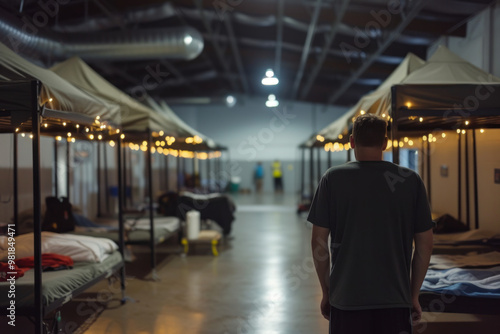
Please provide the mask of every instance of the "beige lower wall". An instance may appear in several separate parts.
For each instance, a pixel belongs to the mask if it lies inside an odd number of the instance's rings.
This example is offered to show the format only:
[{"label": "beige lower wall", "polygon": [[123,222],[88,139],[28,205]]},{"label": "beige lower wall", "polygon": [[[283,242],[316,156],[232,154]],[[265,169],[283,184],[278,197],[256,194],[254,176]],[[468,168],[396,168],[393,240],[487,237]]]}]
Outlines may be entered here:
[{"label": "beige lower wall", "polygon": [[[476,130],[477,162],[479,221],[479,228],[500,232],[500,184],[494,184],[494,168],[500,169],[500,129],[487,129],[483,134]],[[446,132],[446,137],[431,145],[431,204],[433,212],[442,214],[447,213],[458,218],[458,134],[451,132]],[[472,229],[475,225],[474,212],[473,152],[472,137],[472,130],[467,133],[469,154],[469,190],[470,222]],[[462,221],[466,222],[466,203],[467,198],[465,176],[465,136],[461,134],[462,142]],[[441,167],[444,165],[448,166],[448,177],[441,176]],[[424,178],[427,185],[427,176],[424,172]]]}]

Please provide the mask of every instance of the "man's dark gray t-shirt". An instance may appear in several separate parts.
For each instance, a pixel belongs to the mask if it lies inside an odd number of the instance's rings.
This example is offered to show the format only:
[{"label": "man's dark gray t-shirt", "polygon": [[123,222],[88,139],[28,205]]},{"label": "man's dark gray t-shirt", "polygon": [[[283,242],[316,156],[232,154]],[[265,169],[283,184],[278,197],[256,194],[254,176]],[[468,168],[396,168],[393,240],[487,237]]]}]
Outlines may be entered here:
[{"label": "man's dark gray t-shirt", "polygon": [[415,233],[426,231],[433,227],[428,201],[422,180],[414,171],[385,161],[363,161],[349,163],[329,169],[322,178],[314,197],[307,220],[323,228],[330,228],[331,236],[332,266],[330,278],[330,304],[339,309],[348,310],[411,307],[410,276],[413,237]]}]

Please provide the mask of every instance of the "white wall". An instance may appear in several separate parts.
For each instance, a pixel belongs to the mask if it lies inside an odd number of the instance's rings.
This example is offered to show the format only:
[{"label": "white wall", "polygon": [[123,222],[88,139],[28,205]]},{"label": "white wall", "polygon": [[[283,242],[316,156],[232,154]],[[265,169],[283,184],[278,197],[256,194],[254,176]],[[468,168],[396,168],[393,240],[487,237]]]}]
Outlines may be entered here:
[{"label": "white wall", "polygon": [[[171,106],[178,116],[201,132],[212,138],[221,145],[227,146],[232,164],[230,172],[231,176],[238,176],[242,179],[241,188],[253,188],[251,175],[257,161],[263,161],[265,166],[270,166],[271,161],[277,159],[283,162],[284,171],[285,191],[298,191],[300,174],[300,152],[297,147],[314,133],[330,123],[348,109],[332,107],[326,109],[322,106],[306,103],[288,103],[283,100],[278,108],[266,108],[265,99],[253,97],[238,101],[237,105],[231,108],[221,105],[199,106]],[[264,185],[264,191],[272,191],[272,180],[266,178]],[[341,156],[332,160],[345,161],[345,157]],[[323,165],[326,169],[326,155],[323,155]]]},{"label": "white wall", "polygon": [[[428,51],[428,56],[432,55],[438,44],[444,44],[451,50],[478,67],[497,76],[500,76],[500,5],[495,6],[480,13],[469,22],[467,28],[467,34],[466,38],[451,37],[439,39]],[[494,168],[500,168],[500,129],[487,129],[484,135],[477,131],[478,186],[479,198],[479,227],[500,232],[500,184],[494,184]],[[456,217],[458,216],[458,150],[458,141],[456,133],[449,133],[446,139],[432,145],[431,160],[431,187],[432,207],[433,211],[443,214],[448,213]],[[470,193],[469,197],[471,227],[474,226],[473,167],[472,131],[468,131],[469,147],[469,185]],[[465,147],[464,141],[462,144],[462,221],[466,220]],[[449,169],[448,177],[441,177],[440,172],[441,165],[447,165]]]}]

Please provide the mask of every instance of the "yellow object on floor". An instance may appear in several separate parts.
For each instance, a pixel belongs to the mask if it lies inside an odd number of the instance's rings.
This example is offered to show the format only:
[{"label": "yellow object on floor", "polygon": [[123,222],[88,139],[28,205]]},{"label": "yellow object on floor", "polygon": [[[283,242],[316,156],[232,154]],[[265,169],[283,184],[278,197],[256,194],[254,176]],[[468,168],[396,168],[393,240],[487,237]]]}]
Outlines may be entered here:
[{"label": "yellow object on floor", "polygon": [[184,246],[184,252],[186,255],[189,251],[189,244],[206,243],[210,243],[212,248],[212,253],[214,256],[218,256],[217,246],[221,237],[221,233],[217,231],[213,230],[201,230],[197,239],[191,239],[183,238],[181,242]]}]

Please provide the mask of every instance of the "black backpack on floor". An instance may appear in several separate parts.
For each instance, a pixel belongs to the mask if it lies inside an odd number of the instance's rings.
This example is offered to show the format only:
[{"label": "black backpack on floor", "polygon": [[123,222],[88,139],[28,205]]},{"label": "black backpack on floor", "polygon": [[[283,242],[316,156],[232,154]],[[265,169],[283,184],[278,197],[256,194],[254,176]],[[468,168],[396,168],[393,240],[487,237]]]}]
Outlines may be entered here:
[{"label": "black backpack on floor", "polygon": [[42,224],[42,230],[60,233],[66,233],[64,232],[74,231],[75,227],[75,221],[74,217],[72,213],[72,206],[67,197],[63,197],[59,198],[55,197],[46,197],[46,210],[44,218]]}]

